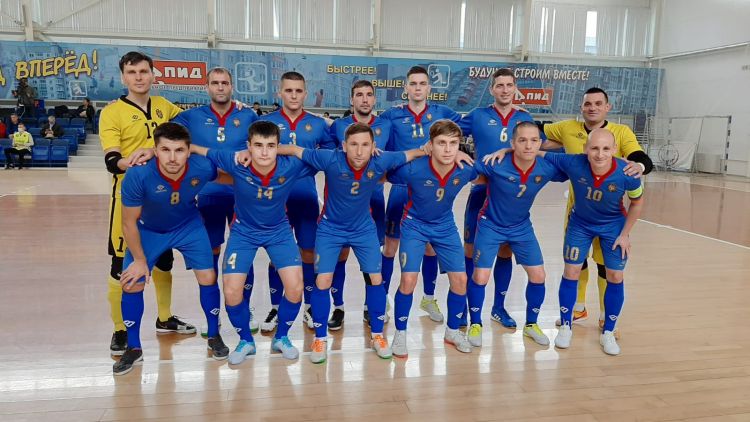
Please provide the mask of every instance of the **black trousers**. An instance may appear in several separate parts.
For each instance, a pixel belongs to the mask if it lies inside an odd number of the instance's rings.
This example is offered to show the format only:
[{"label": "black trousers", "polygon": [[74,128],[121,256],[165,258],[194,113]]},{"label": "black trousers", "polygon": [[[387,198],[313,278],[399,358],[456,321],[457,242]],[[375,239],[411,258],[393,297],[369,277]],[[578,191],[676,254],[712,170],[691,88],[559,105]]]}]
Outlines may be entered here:
[{"label": "black trousers", "polygon": [[12,165],[12,154],[17,155],[19,162],[19,168],[23,167],[25,160],[24,158],[26,154],[30,154],[30,150],[26,149],[10,148],[5,148],[4,152],[6,159],[6,166]]}]

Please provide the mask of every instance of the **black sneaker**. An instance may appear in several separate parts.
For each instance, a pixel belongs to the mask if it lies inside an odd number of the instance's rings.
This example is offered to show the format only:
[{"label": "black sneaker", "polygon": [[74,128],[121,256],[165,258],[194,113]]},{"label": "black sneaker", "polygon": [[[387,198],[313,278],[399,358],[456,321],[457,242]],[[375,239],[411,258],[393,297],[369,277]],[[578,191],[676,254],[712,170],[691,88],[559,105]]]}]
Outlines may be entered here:
[{"label": "black sneaker", "polygon": [[216,360],[223,360],[227,358],[229,354],[229,348],[225,344],[222,339],[220,335],[216,335],[218,336],[208,338],[208,347],[212,352],[212,357]]},{"label": "black sneaker", "polygon": [[278,323],[278,310],[275,308],[271,308],[265,320],[260,324],[260,328],[261,332],[269,332],[273,331],[276,327]]},{"label": "black sneaker", "polygon": [[113,365],[113,375],[124,375],[130,372],[135,364],[143,361],[142,353],[142,349],[128,348],[124,353],[118,362]]},{"label": "black sneaker", "polygon": [[333,312],[331,317],[328,322],[328,329],[334,331],[340,330],[343,325],[345,313],[344,310],[336,308]]},{"label": "black sneaker", "polygon": [[176,316],[172,315],[167,321],[163,322],[157,319],[155,324],[157,333],[170,333],[189,334],[193,334],[197,332],[196,328],[192,325],[182,321]]},{"label": "black sneaker", "polygon": [[112,335],[110,346],[111,356],[120,356],[124,354],[127,348],[127,331],[123,330],[117,330]]},{"label": "black sneaker", "polygon": [[369,324],[370,320],[370,316],[368,310],[364,310],[363,313],[363,321]]}]

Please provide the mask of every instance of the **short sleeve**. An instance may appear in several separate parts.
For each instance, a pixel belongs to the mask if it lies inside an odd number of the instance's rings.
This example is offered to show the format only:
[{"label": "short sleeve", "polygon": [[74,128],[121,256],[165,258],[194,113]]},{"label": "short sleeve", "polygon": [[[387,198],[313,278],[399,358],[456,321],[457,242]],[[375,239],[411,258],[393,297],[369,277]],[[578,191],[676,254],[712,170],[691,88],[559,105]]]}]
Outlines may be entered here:
[{"label": "short sleeve", "polygon": [[617,135],[619,139],[619,150],[620,156],[626,158],[632,153],[638,151],[643,151],[642,147],[639,144],[635,135],[629,127],[622,125],[621,129]]},{"label": "short sleeve", "polygon": [[185,111],[185,112],[177,114],[171,121],[175,123],[177,123],[185,127],[188,127],[188,121],[189,111]]},{"label": "short sleeve", "polygon": [[411,171],[412,164],[409,163],[405,165],[398,168],[387,173],[387,179],[390,183],[404,185],[408,183],[409,175]]},{"label": "short sleeve", "polygon": [[564,122],[555,122],[557,123],[544,124],[543,129],[544,134],[546,138],[551,140],[558,141],[558,143],[562,143],[563,137],[563,128]]},{"label": "short sleeve", "polygon": [[637,179],[631,176],[626,176],[625,181],[625,187],[627,194],[630,199],[636,199],[640,198],[643,194],[643,187],[641,179]]},{"label": "short sleeve", "polygon": [[208,159],[199,155],[195,155],[195,163],[200,166],[202,172],[206,173],[206,178],[208,181],[212,181],[216,179],[218,175],[218,170],[215,164]]},{"label": "short sleeve", "polygon": [[380,160],[382,160],[384,164],[385,170],[390,170],[402,166],[406,163],[406,152],[383,152],[380,156]]},{"label": "short sleeve", "polygon": [[567,174],[572,167],[575,167],[575,161],[577,161],[577,155],[572,155],[564,153],[555,153],[547,152],[544,156],[545,160],[550,163],[554,166],[559,170]]},{"label": "short sleeve", "polygon": [[341,119],[337,119],[327,128],[328,136],[335,145],[336,148],[340,148],[342,144],[342,140],[338,136],[338,128],[340,124]]},{"label": "short sleeve", "polygon": [[334,137],[331,136],[331,129],[333,125],[330,127],[326,124],[324,120],[321,119],[322,123],[321,132],[321,136],[318,142],[318,146],[323,149],[332,150],[337,148],[337,144]]},{"label": "short sleeve", "polygon": [[165,100],[166,104],[167,104],[168,120],[172,120],[178,116],[183,110],[178,106],[174,104],[167,100]]},{"label": "short sleeve", "polygon": [[457,112],[451,108],[446,106],[440,106],[444,109],[445,118],[457,123],[461,121],[461,115]]},{"label": "short sleeve", "polygon": [[476,160],[474,163],[474,168],[478,174],[489,176],[492,172],[492,168],[483,163],[481,160]]},{"label": "short sleeve", "polygon": [[477,109],[475,109],[470,112],[461,118],[457,123],[461,130],[464,137],[468,137],[472,135],[472,126],[475,113]]},{"label": "short sleeve", "polygon": [[140,176],[139,171],[140,167],[133,167],[127,171],[123,180],[121,191],[122,205],[128,207],[138,207],[143,205],[144,199],[144,194],[142,184],[142,179]]},{"label": "short sleeve", "polygon": [[231,151],[225,151],[214,149],[213,148],[208,150],[208,153],[206,157],[213,165],[220,168],[226,172],[230,174],[236,174],[237,165],[235,162],[235,152]]},{"label": "short sleeve", "polygon": [[99,134],[100,140],[103,150],[114,148],[121,148],[121,131],[117,119],[117,114],[112,105],[104,108],[100,116],[99,127]]},{"label": "short sleeve", "polygon": [[325,149],[320,150],[310,149],[304,149],[303,151],[302,158],[301,158],[304,163],[318,170],[325,170],[330,164],[334,158],[337,152],[335,150]]}]

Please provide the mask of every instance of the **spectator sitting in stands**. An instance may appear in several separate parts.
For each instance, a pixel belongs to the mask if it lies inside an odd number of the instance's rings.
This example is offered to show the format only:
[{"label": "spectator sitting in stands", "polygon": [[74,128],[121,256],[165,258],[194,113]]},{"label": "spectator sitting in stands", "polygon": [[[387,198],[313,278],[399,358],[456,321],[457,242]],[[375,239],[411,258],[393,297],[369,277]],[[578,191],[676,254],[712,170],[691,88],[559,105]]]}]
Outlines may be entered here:
[{"label": "spectator sitting in stands", "polygon": [[55,138],[59,138],[63,136],[64,132],[63,128],[57,123],[55,116],[48,116],[48,123],[45,123],[41,128],[40,132],[43,137],[50,139]]},{"label": "spectator sitting in stands", "polygon": [[83,99],[83,104],[79,106],[71,115],[71,117],[81,118],[85,118],[88,124],[93,125],[95,114],[95,110],[88,97]]},{"label": "spectator sitting in stands", "polygon": [[7,130],[7,135],[9,136],[18,131],[18,125],[20,124],[20,120],[19,116],[15,113],[10,114],[10,120],[6,130]]},{"label": "spectator sitting in stands", "polygon": [[12,135],[13,142],[13,146],[4,150],[6,158],[6,170],[12,168],[12,154],[17,155],[19,160],[18,168],[20,171],[23,167],[26,154],[31,154],[31,147],[34,145],[32,136],[27,132],[24,123],[18,123],[18,131]]}]

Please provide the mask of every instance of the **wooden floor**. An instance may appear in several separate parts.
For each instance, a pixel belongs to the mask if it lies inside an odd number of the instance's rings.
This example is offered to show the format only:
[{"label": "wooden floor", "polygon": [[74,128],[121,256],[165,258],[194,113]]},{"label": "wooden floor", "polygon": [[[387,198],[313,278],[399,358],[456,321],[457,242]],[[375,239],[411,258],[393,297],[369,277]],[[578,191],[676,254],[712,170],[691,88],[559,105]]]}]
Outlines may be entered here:
[{"label": "wooden floor", "polygon": [[[633,234],[634,252],[626,273],[626,304],[620,325],[622,355],[607,357],[598,346],[596,283],[590,283],[588,307],[593,317],[574,329],[573,347],[563,352],[525,340],[519,331],[505,329],[486,318],[483,348],[466,355],[444,347],[442,326],[431,322],[417,307],[417,293],[409,330],[410,359],[381,360],[367,348],[361,314],[364,288],[353,259],[347,264],[351,278],[346,288],[347,314],[345,328],[328,340],[333,350],[326,365],[311,365],[305,352],[296,363],[269,354],[270,337],[257,335],[258,355],[236,368],[208,359],[204,340],[197,336],[156,335],[151,327],[156,315],[152,289],[148,287],[143,328],[144,364],[125,377],[112,377],[108,345],[111,329],[105,293],[109,261],[106,252],[108,178],[102,171],[25,171],[0,172],[0,328],[0,420],[21,421],[204,420],[208,421],[267,420],[437,421],[532,420],[568,421],[750,420],[750,331],[745,323],[750,319],[750,180],[667,174],[650,175],[646,183],[647,207]],[[551,185],[540,195],[532,214],[547,263],[548,289],[539,324],[552,339],[556,335],[557,289],[561,272],[563,185]],[[173,311],[198,325],[203,321],[195,280],[176,263]],[[516,320],[523,321],[525,275],[516,266],[507,304]],[[259,269],[253,303],[261,317],[270,308],[265,273]],[[297,346],[309,345],[312,336],[298,324],[289,334]],[[232,347],[238,340],[225,317],[222,335]],[[441,276],[437,292],[444,310],[447,280]],[[460,225],[466,190],[457,204]],[[262,253],[256,265],[263,269],[268,259]],[[489,293],[485,311],[492,305]],[[392,336],[393,322],[386,329]]]}]

